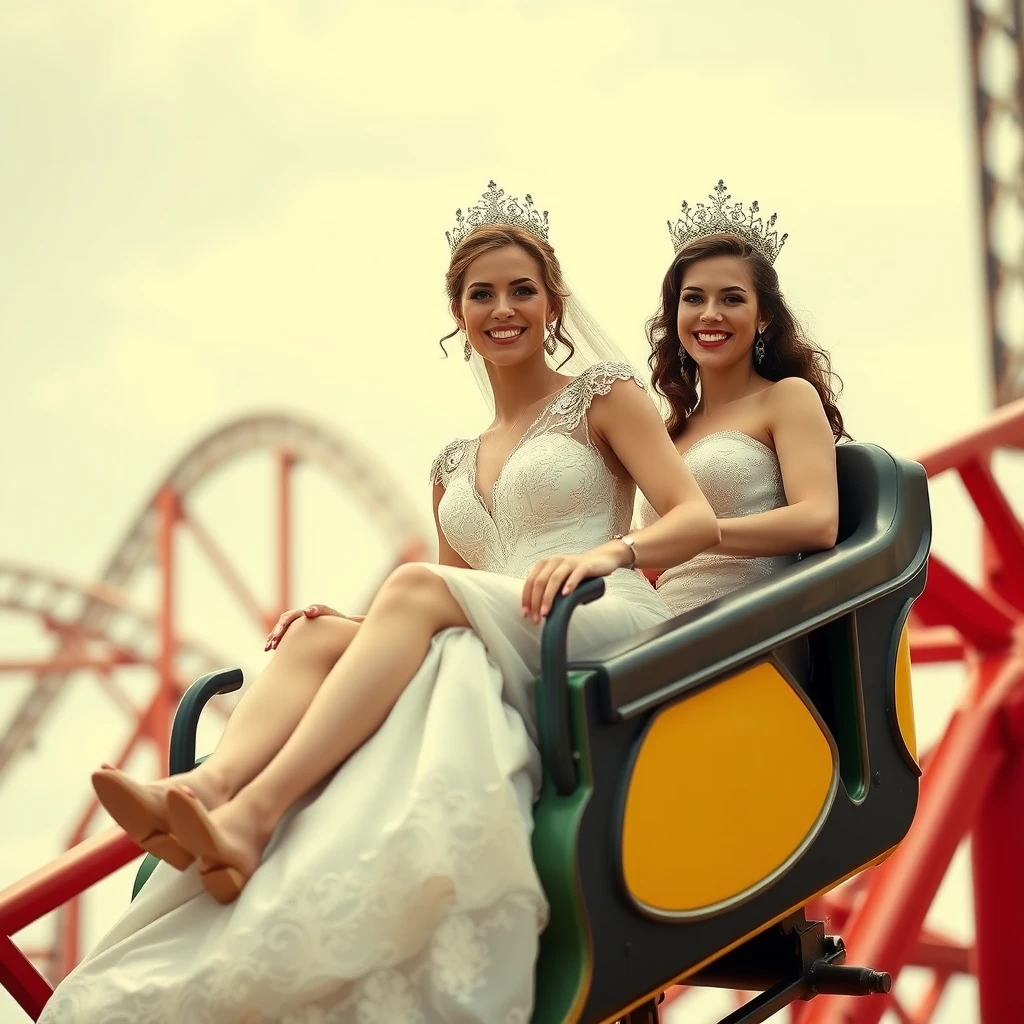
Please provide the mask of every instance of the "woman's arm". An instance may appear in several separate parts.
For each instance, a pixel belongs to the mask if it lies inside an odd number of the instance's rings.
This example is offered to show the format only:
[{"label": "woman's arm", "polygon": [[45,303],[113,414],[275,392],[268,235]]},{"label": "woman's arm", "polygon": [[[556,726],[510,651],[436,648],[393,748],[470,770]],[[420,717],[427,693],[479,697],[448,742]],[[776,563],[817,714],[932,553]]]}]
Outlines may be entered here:
[{"label": "woman's arm", "polygon": [[[615,383],[608,395],[595,400],[591,407],[590,426],[615,454],[659,516],[655,523],[630,533],[635,545],[637,567],[659,569],[684,562],[719,542],[720,533],[713,510],[669,438],[661,417],[648,395],[629,381]],[[630,563],[632,555],[620,540],[607,545],[609,552],[616,551],[624,566]]]},{"label": "woman's arm", "polygon": [[788,555],[828,549],[835,545],[838,529],[838,493],[836,471],[835,442],[818,394],[810,383],[800,378],[786,378],[773,386],[766,395],[769,424],[779,462],[788,505],[777,509],[741,517],[720,519],[721,541],[713,550],[717,553],[742,557]]},{"label": "woman's arm", "polygon": [[438,564],[463,568],[472,568],[465,561],[450,545],[440,525],[438,514],[439,503],[445,491],[444,485],[436,482],[433,487],[433,513],[438,539]]},{"label": "woman's arm", "polygon": [[632,382],[618,381],[607,394],[594,400],[590,407],[589,427],[613,452],[661,517],[655,524],[630,533],[635,543],[635,555],[624,541],[613,539],[582,554],[544,558],[532,568],[523,585],[522,614],[538,622],[547,615],[559,590],[566,595],[588,576],[607,576],[617,569],[634,565],[639,569],[680,564],[718,542],[721,537],[713,510],[668,437],[664,423],[649,396]]}]

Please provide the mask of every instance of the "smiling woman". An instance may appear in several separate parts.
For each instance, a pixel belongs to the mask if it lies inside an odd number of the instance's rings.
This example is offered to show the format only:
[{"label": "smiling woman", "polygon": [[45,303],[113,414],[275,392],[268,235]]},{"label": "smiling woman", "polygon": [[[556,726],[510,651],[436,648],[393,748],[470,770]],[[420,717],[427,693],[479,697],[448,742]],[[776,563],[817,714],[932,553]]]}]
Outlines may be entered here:
[{"label": "smiling woman", "polygon": [[[509,230],[490,234],[494,248],[485,248],[481,242],[480,254],[467,269],[489,280],[471,281],[460,289],[461,294],[453,304],[453,313],[469,346],[489,361],[502,360],[501,352],[521,343],[535,348],[543,340],[546,352],[554,354],[560,341],[571,349],[571,341],[562,331],[559,300],[565,298],[560,281],[553,280],[555,267],[546,267],[540,252],[533,253],[510,240],[515,237]],[[455,264],[452,271],[458,274],[460,268]],[[550,308],[545,296],[552,296]],[[496,304],[500,307],[496,315],[494,308]]]},{"label": "smiling woman", "polygon": [[[648,325],[653,386],[669,401],[667,427],[674,444],[714,507],[721,532],[720,544],[686,563],[671,567],[657,577],[658,591],[677,615],[778,570],[802,553],[833,547],[838,527],[838,498],[834,443],[847,436],[836,400],[829,355],[808,340],[782,295],[774,263],[787,237],[774,232],[774,214],[765,224],[755,202],[747,213],[739,203],[728,207],[724,182],[719,182],[709,206],[683,204],[683,217],[669,228],[677,253],[663,279],[661,307]],[[639,522],[649,525],[658,519],[649,502],[640,503]]]},{"label": "smiling woman", "polygon": [[[494,422],[475,438],[454,440],[435,460],[432,472],[439,564],[404,564],[387,579],[361,623],[331,612],[286,623],[276,634],[271,663],[243,697],[212,757],[185,777],[142,786],[115,770],[95,773],[96,793],[118,823],[163,861],[113,930],[54,994],[42,1023],[129,1020],[150,1024],[319,1020],[481,1024],[530,1018],[538,940],[549,911],[531,856],[532,808],[541,781],[532,687],[540,669],[541,624],[556,597],[589,576],[606,577],[606,596],[574,613],[568,639],[570,655],[579,656],[666,620],[670,612],[637,568],[685,561],[719,539],[712,510],[675,452],[642,382],[623,362],[593,362],[571,377],[554,364],[560,347],[579,355],[563,325],[581,318],[564,284],[543,217],[492,188],[464,231],[457,227],[448,282],[450,310],[494,400]],[[625,537],[637,485],[661,516],[656,524]]]}]

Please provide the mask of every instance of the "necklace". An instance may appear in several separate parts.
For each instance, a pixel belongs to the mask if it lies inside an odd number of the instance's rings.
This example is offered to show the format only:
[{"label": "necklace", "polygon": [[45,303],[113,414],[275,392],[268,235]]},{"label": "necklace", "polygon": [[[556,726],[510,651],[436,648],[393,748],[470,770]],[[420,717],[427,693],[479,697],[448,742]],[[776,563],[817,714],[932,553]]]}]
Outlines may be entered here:
[{"label": "necklace", "polygon": [[507,441],[512,432],[521,420],[530,406],[527,406],[520,414],[507,431],[501,436],[500,441],[503,442]]},{"label": "necklace", "polygon": [[530,409],[536,407],[539,403],[549,399],[555,394],[562,389],[558,388],[550,392],[526,406],[505,433],[499,438],[502,442],[507,441],[516,427]]}]

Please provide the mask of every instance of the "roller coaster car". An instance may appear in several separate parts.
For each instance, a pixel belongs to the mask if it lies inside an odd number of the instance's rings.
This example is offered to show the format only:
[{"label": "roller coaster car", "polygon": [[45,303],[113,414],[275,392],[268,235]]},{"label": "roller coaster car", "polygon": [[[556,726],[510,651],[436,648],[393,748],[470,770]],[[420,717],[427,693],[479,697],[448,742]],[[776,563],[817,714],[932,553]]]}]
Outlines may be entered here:
[{"label": "roller coaster car", "polygon": [[[771,577],[703,606],[587,660],[566,664],[566,635],[574,608],[602,596],[605,582],[593,578],[556,604],[544,626],[537,697],[544,784],[535,812],[534,856],[551,905],[551,922],[542,936],[533,1024],[602,1024],[656,1021],[659,995],[676,982],[763,992],[721,1024],[759,1023],[791,1001],[826,992],[855,995],[888,990],[888,975],[843,965],[843,943],[803,916],[806,903],[889,854],[906,835],[916,811],[919,783],[906,622],[912,603],[923,592],[931,529],[926,476],[922,468],[871,445],[847,444],[837,450],[840,502],[839,542],[832,550],[809,555]],[[173,723],[171,772],[185,771],[195,763],[195,730],[202,707],[213,694],[239,688],[238,669],[203,677],[187,691]],[[154,865],[148,857],[136,882],[136,894]]]}]

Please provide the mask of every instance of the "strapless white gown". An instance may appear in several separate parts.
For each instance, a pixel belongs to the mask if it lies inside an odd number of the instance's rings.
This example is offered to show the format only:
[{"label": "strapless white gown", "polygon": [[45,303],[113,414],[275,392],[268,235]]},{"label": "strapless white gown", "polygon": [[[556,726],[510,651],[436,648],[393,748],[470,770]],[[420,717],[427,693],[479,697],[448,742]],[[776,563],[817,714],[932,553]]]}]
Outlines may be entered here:
[{"label": "strapless white gown", "polygon": [[[628,530],[635,488],[611,475],[589,434],[586,415],[592,401],[619,381],[638,380],[625,365],[603,364],[589,369],[550,401],[505,463],[488,513],[475,488],[476,439],[451,443],[434,464],[434,479],[447,485],[438,513],[445,536],[474,570],[430,566],[446,582],[474,628],[446,630],[435,638],[426,659],[380,730],[332,776],[288,812],[266,853],[265,859],[235,904],[220,906],[199,887],[196,866],[181,874],[161,863],[139,896],[99,944],[59,987],[40,1018],[46,1024],[527,1024],[532,1013],[534,964],[548,906],[531,858],[532,805],[540,782],[532,688],[539,669],[539,627],[521,617],[521,581],[537,560],[549,554],[584,551]],[[580,655],[666,620],[670,612],[641,574],[623,569],[608,577],[606,596],[573,614],[569,649]]]},{"label": "strapless white gown", "polygon": [[[733,518],[769,511],[787,504],[779,463],[774,451],[745,433],[731,430],[709,434],[694,443],[682,457],[719,518]],[[683,564],[666,570],[658,579],[657,590],[674,615],[679,615],[739,588],[765,578],[794,561],[795,556],[745,558],[708,552],[700,554]],[[645,499],[640,500],[636,519],[642,528],[657,520],[658,515]]]}]

